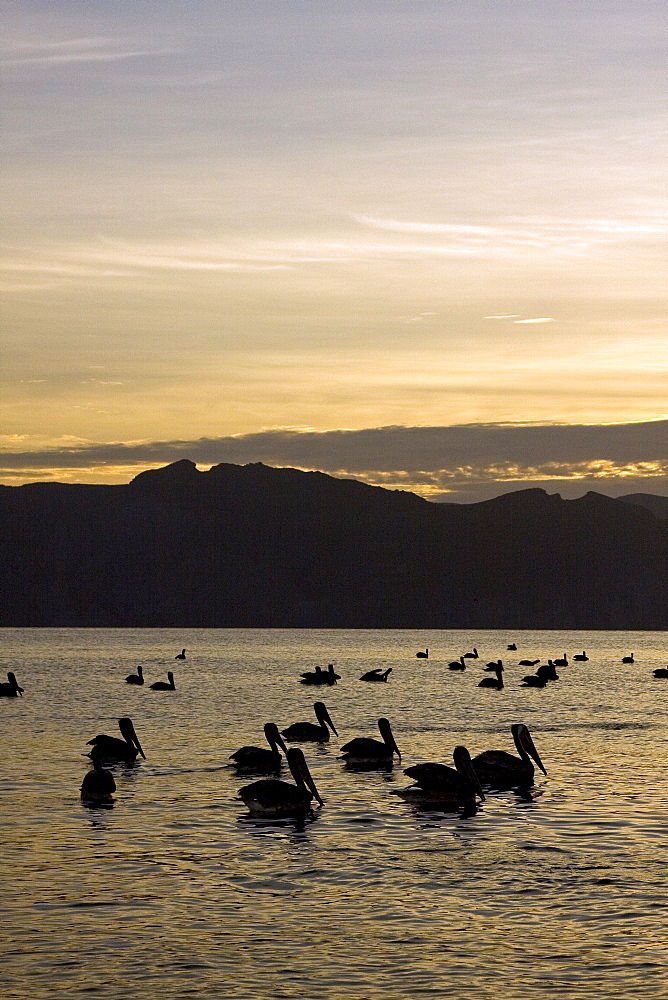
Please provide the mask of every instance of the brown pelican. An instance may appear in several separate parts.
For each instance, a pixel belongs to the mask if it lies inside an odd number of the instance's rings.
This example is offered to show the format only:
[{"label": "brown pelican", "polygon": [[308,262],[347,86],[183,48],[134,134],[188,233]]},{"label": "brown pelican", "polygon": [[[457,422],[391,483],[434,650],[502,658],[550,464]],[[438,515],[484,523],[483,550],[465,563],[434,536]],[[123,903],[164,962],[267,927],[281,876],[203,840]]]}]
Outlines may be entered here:
[{"label": "brown pelican", "polygon": [[547,664],[543,664],[536,669],[536,674],[544,677],[548,680],[559,680],[559,675],[557,674],[554,661],[550,659]]},{"label": "brown pelican", "polygon": [[518,665],[527,666],[534,666],[540,662],[540,659],[536,659],[532,660],[528,659],[520,660]]},{"label": "brown pelican", "polygon": [[419,651],[415,653],[416,658],[425,658],[425,659],[429,657],[429,651],[426,647],[424,651]]},{"label": "brown pelican", "polygon": [[573,656],[574,661],[588,661],[589,657],[585,654],[587,653],[583,649],[582,654],[577,654]]},{"label": "brown pelican", "polygon": [[568,662],[567,655],[564,653],[563,657],[557,658],[553,661],[555,666],[567,666]]},{"label": "brown pelican", "polygon": [[80,787],[81,799],[90,802],[109,802],[116,789],[115,781],[111,772],[103,768],[104,757],[96,745],[90,755],[93,766],[84,777]]},{"label": "brown pelican", "polygon": [[167,675],[168,677],[168,682],[160,681],[155,682],[149,686],[151,690],[164,691],[171,691],[176,690],[173,672],[169,671]]},{"label": "brown pelican", "polygon": [[495,672],[499,666],[503,666],[502,660],[498,659],[497,661],[491,661],[487,664],[485,668],[482,669],[487,672]]},{"label": "brown pelican", "polygon": [[383,671],[379,668],[368,671],[362,675],[359,679],[363,681],[376,682],[386,682],[390,672],[394,669],[390,667]]},{"label": "brown pelican", "polygon": [[657,678],[668,678],[668,667],[666,668],[658,668],[653,671],[653,676]]},{"label": "brown pelican", "polygon": [[315,671],[302,673],[300,683],[308,685],[334,685],[341,676],[335,672],[333,664],[329,664],[326,671],[322,670],[319,666],[316,666]]},{"label": "brown pelican", "polygon": [[328,742],[330,738],[329,728],[335,735],[339,736],[323,702],[315,702],[314,707],[315,714],[319,724],[308,722],[295,723],[281,731],[283,737],[290,742],[312,741],[317,742]]},{"label": "brown pelican", "polygon": [[378,727],[382,737],[382,741],[365,737],[355,738],[341,747],[342,759],[349,764],[366,764],[375,763],[386,764],[392,762],[393,754],[396,753],[401,761],[401,754],[394,739],[389,722],[386,718],[379,718]]},{"label": "brown pelican", "polygon": [[117,720],[123,739],[106,735],[97,735],[86,744],[96,748],[88,755],[92,757],[94,753],[99,756],[100,761],[114,761],[130,763],[134,761],[138,753],[144,758],[146,756],[140,744],[131,719],[126,717]]},{"label": "brown pelican", "polygon": [[502,677],[504,668],[502,664],[498,664],[495,669],[496,677],[485,677],[478,683],[478,687],[491,688],[500,690],[504,687],[503,676]]},{"label": "brown pelican", "polygon": [[128,675],[125,679],[125,683],[132,685],[144,685],[143,668],[141,665],[137,667],[137,673]]},{"label": "brown pelican", "polygon": [[469,751],[466,747],[456,746],[453,752],[455,769],[440,763],[426,763],[407,768],[403,773],[414,779],[414,784],[406,788],[391,793],[417,805],[435,808],[456,808],[460,806],[475,806],[476,795],[484,800],[485,796],[473,767]]},{"label": "brown pelican", "polygon": [[518,646],[514,643],[512,643],[507,645],[507,650],[512,651],[516,651]]},{"label": "brown pelican", "polygon": [[519,758],[502,750],[488,750],[473,758],[473,766],[481,782],[498,788],[511,787],[518,784],[528,785],[533,783],[534,773],[533,759],[543,773],[547,773],[534,744],[528,729],[525,724],[513,724],[510,729],[519,754]]},{"label": "brown pelican", "polygon": [[176,661],[177,660],[185,660],[186,658],[186,649],[182,648],[181,652],[175,656]]},{"label": "brown pelican", "polygon": [[464,658],[471,658],[475,659],[479,658],[479,654],[478,653],[477,648],[474,647],[472,652],[467,652],[463,654]]},{"label": "brown pelican", "polygon": [[623,657],[622,659],[622,663],[633,663],[635,662],[634,657],[634,653],[633,653],[628,656]]},{"label": "brown pelican", "polygon": [[465,661],[464,656],[460,656],[459,660],[455,661],[450,661],[448,665],[448,669],[454,671],[462,671],[466,669],[466,665]]},{"label": "brown pelican", "polygon": [[323,806],[323,801],[316,787],[307,765],[302,751],[298,748],[290,748],[287,752],[288,765],[296,783],[292,784],[275,779],[263,779],[242,787],[239,791],[239,795],[253,816],[278,818],[306,813],[310,810],[313,797]]},{"label": "brown pelican", "polygon": [[24,688],[20,687],[13,672],[7,672],[8,681],[0,683],[0,696],[5,697],[16,697],[22,695]]},{"label": "brown pelican", "polygon": [[547,684],[549,679],[543,674],[537,674],[532,675],[528,675],[522,678],[522,682],[520,686],[525,687],[544,688]]},{"label": "brown pelican", "polygon": [[276,725],[272,723],[266,723],[263,731],[270,747],[243,746],[229,757],[239,769],[258,770],[269,772],[280,770],[282,762],[281,749],[287,755],[288,751]]}]

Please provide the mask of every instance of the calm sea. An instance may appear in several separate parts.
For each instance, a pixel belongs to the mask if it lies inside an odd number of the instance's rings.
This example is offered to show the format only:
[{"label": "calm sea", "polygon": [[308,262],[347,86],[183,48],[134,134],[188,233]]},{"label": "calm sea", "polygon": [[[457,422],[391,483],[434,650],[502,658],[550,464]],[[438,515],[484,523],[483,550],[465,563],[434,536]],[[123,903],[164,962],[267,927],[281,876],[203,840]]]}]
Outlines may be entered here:
[{"label": "calm sea", "polygon": [[[13,670],[25,691],[23,698],[0,700],[4,750],[0,762],[3,832],[3,953],[0,994],[3,998],[222,998],[306,1000],[438,998],[656,998],[668,996],[668,814],[668,682],[653,679],[652,669],[668,665],[668,642],[665,633],[262,630],[2,630],[2,671]],[[235,792],[247,781],[226,765],[229,754],[243,744],[262,744],[262,723],[309,720],[316,699],[325,700],[341,738],[303,747],[325,804],[310,820],[264,824],[250,820]],[[492,747],[512,750],[510,724],[527,723],[548,772],[529,793],[491,792],[475,816],[416,811],[389,791],[411,783],[401,769],[423,760],[451,761],[452,747],[463,742],[473,754]],[[115,768],[117,791],[113,808],[85,808],[77,791],[87,767],[86,742],[98,732],[117,734],[117,718],[131,716],[148,758],[132,769]],[[389,717],[404,761],[391,772],[348,773],[337,758],[339,745],[357,735],[377,736],[376,718]],[[567,653],[570,663],[545,690],[519,688],[519,658],[552,658]],[[177,689],[173,694],[129,687],[123,680],[142,663],[148,683],[175,671]],[[342,678],[334,688],[303,687],[300,672],[333,662]],[[503,657],[507,687],[501,692],[477,689],[482,665]],[[446,663],[475,646],[481,655],[461,675],[448,671]],[[388,684],[364,684],[357,679],[366,669],[393,667]],[[428,646],[429,660],[415,659],[415,651]],[[623,666],[621,657],[633,653],[636,663]],[[589,662],[572,661],[585,648]],[[183,645],[188,660],[174,661]]]}]

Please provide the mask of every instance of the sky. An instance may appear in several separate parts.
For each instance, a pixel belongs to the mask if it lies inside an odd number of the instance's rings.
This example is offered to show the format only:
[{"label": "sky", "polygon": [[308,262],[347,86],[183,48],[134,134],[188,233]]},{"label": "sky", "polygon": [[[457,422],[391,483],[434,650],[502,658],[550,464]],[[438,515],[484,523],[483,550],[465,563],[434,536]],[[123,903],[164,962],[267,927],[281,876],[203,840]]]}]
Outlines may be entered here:
[{"label": "sky", "polygon": [[642,491],[668,495],[668,334],[666,327],[665,45],[668,10],[663,0],[285,0],[131,0],[7,0],[1,49],[5,143],[2,222],[2,365],[0,371],[0,482],[125,482],[144,469],[188,456],[202,468],[221,462],[266,462],[348,476],[450,502],[473,501],[533,485],[573,498],[592,488],[612,496]]}]

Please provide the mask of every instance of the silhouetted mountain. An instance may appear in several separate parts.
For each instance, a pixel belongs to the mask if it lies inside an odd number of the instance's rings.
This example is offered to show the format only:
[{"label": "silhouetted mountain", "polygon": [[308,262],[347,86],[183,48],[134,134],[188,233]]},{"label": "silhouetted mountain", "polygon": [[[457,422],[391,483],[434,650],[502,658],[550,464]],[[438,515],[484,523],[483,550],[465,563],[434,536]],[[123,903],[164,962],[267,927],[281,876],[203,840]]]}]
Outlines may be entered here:
[{"label": "silhouetted mountain", "polygon": [[668,520],[668,497],[659,495],[639,493],[618,497],[619,500],[644,507],[649,510],[657,517],[664,520]]},{"label": "silhouetted mountain", "polygon": [[0,488],[1,543],[0,624],[24,626],[188,626],[320,627],[665,629],[668,625],[668,524],[644,507],[592,493],[572,502],[538,489],[521,490],[479,504],[434,504],[416,496],[316,473],[254,465],[219,465],[204,473],[186,459],[161,469],[146,471],[124,486],[69,485],[45,483]]}]

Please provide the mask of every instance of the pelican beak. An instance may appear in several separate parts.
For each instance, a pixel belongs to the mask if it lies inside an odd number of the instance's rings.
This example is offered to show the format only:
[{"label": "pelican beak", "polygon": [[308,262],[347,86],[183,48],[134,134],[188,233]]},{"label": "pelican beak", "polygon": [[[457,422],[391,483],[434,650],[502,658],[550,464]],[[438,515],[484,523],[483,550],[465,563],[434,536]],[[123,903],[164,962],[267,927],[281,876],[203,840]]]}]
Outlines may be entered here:
[{"label": "pelican beak", "polygon": [[328,711],[323,702],[317,702],[315,708],[316,716],[321,723],[327,725],[338,738],[338,733],[331,719]]},{"label": "pelican beak", "polygon": [[522,743],[527,752],[544,774],[548,774],[542,762],[529,731],[525,728],[521,734]]},{"label": "pelican beak", "polygon": [[453,757],[456,767],[460,774],[468,780],[473,786],[477,794],[481,800],[485,800],[485,796],[478,777],[473,766],[469,751],[466,747],[458,746],[453,752]]},{"label": "pelican beak", "polygon": [[378,719],[378,726],[384,741],[391,749],[393,753],[396,753],[401,763],[401,753],[397,745],[388,719]]},{"label": "pelican beak", "polygon": [[312,777],[302,751],[297,748],[292,748],[289,752],[288,761],[295,780],[300,778],[321,806],[324,804]]},{"label": "pelican beak", "polygon": [[119,727],[125,739],[133,745],[145,760],[146,756],[141,746],[132,722],[129,718],[125,718],[119,721]]},{"label": "pelican beak", "polygon": [[265,725],[264,731],[267,739],[270,744],[276,751],[279,747],[287,757],[288,749],[276,725],[270,723]]}]

